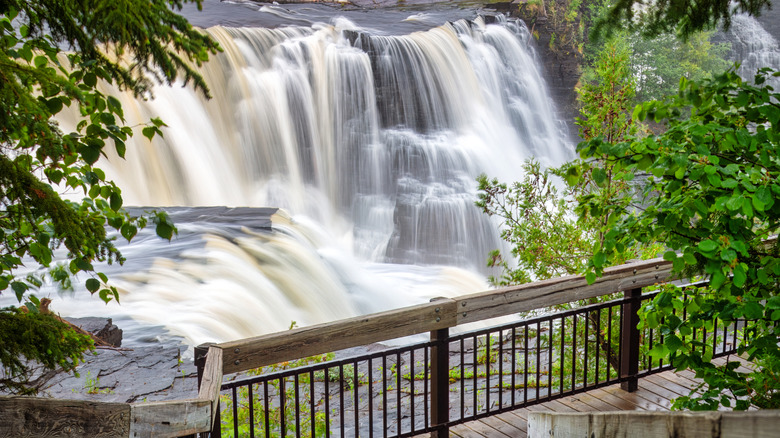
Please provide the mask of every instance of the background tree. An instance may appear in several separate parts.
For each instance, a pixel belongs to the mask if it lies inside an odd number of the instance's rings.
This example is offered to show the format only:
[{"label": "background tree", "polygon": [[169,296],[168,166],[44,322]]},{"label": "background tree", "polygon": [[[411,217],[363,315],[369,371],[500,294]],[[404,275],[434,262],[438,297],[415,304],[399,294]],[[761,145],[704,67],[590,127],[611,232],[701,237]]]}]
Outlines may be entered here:
[{"label": "background tree", "polygon": [[711,77],[728,69],[732,63],[727,60],[730,49],[730,43],[712,43],[713,31],[705,31],[692,34],[685,42],[670,34],[664,34],[649,39],[636,35],[629,37],[632,49],[631,64],[632,72],[637,81],[636,100],[640,102],[663,98],[678,92],[680,77],[696,81]]},{"label": "background tree", "polygon": [[[127,139],[133,135],[133,127],[125,126],[121,105],[116,98],[102,94],[97,87],[99,80],[114,84],[144,99],[155,82],[171,83],[179,78],[208,95],[208,88],[194,68],[218,50],[218,44],[173,11],[189,0],[122,0],[109,2],[98,0],[5,0],[0,3],[0,293],[13,292],[23,307],[0,309],[0,388],[20,393],[35,390],[25,385],[31,375],[27,360],[71,371],[92,343],[49,312],[47,307],[30,292],[47,280],[42,276],[16,274],[23,265],[38,264],[51,269],[47,275],[67,289],[72,274],[87,272],[86,288],[107,302],[118,297],[116,289],[107,285],[107,277],[93,268],[94,261],[123,262],[123,258],[105,229],[111,226],[128,240],[151,220],[159,236],[170,239],[175,230],[164,213],[153,213],[146,217],[132,217],[122,209],[121,190],[96,166],[106,147],[114,148],[120,157],[125,155]],[[54,117],[67,106],[83,116],[74,132],[62,132]],[[153,119],[142,130],[145,136],[161,135],[162,120]],[[84,193],[81,202],[60,197],[61,189]],[[64,246],[68,260],[57,260],[54,251]]]},{"label": "background tree", "polygon": [[[686,301],[680,288],[669,286],[646,307],[642,325],[659,330],[665,340],[649,353],[670,360],[679,369],[691,368],[708,385],[705,392],[678,399],[674,407],[694,409],[715,409],[719,404],[745,410],[751,403],[763,408],[780,408],[780,293],[780,245],[776,239],[780,221],[780,94],[764,85],[768,71],[764,70],[755,78],[755,85],[744,81],[731,69],[724,74],[699,83],[682,79],[679,95],[667,102],[650,102],[636,108],[635,117],[667,121],[668,127],[663,134],[611,143],[596,140],[579,144],[581,157],[609,165],[629,178],[641,172],[651,175],[644,183],[643,197],[635,210],[603,204],[594,198],[586,201],[584,208],[601,208],[622,219],[602,228],[605,238],[588,265],[593,273],[600,273],[604,260],[613,260],[629,248],[661,241],[668,249],[663,258],[673,262],[674,272],[684,278],[702,274],[710,279],[710,288],[688,292],[694,296]],[[728,323],[743,318],[746,322],[738,341],[738,351],[759,366],[757,371],[746,373],[737,372],[738,361],[716,366],[711,363],[712,349],[691,335],[701,329],[712,331],[715,319]],[[682,308],[688,313],[684,321],[674,314]]]},{"label": "background tree", "polygon": [[725,30],[729,29],[732,16],[738,13],[747,13],[754,16],[759,16],[762,10],[771,8],[771,0],[739,0],[733,1],[711,0],[657,0],[650,2],[639,0],[616,0],[607,14],[597,21],[593,29],[595,36],[604,33],[609,34],[618,29],[627,29],[633,32],[637,31],[648,37],[653,37],[664,34],[675,34],[684,40],[698,32],[717,29],[721,27]]},{"label": "background tree", "polygon": [[[513,258],[508,261],[497,249],[489,255],[488,265],[503,270],[500,278],[490,278],[494,284],[507,285],[582,273],[594,247],[603,237],[600,230],[614,220],[609,210],[598,208],[583,210],[579,217],[574,213],[577,205],[585,205],[589,200],[599,199],[589,205],[630,202],[622,195],[633,190],[626,182],[616,177],[610,165],[593,165],[585,161],[575,161],[553,169],[544,169],[533,159],[523,165],[524,179],[508,185],[482,175],[478,178],[479,198],[476,204],[485,214],[498,217],[502,223],[501,238],[510,245]],[[577,89],[581,116],[577,120],[582,138],[588,139],[599,138],[608,141],[621,141],[627,135],[639,129],[631,117],[635,85],[630,66],[630,49],[624,38],[613,38],[606,43],[598,55],[593,69],[585,74],[582,85]],[[622,260],[640,257],[645,251],[623,253]]]}]

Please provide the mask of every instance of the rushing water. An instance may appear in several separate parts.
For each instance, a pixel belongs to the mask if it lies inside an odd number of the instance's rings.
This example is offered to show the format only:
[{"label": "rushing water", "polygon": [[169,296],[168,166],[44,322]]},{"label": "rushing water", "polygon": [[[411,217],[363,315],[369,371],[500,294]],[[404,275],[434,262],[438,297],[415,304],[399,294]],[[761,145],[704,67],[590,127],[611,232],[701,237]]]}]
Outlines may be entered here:
[{"label": "rushing water", "polygon": [[[104,169],[122,187],[125,204],[169,208],[180,232],[170,245],[145,232],[123,250],[130,261],[123,267],[104,267],[121,293],[121,305],[103,305],[80,289],[70,299],[56,300],[53,307],[66,316],[107,315],[124,327],[129,343],[180,337],[188,343],[229,340],[288,328],[293,321],[305,325],[486,289],[486,254],[501,245],[496,224],[476,209],[476,176],[482,173],[513,181],[523,160],[533,155],[549,165],[570,158],[570,147],[563,137],[530,48],[529,33],[521,23],[458,9],[378,13],[383,18],[369,27],[359,10],[333,14],[333,9],[226,4],[288,21],[294,25],[258,27],[242,21],[243,27],[210,26],[207,30],[225,50],[201,69],[215,97],[210,100],[179,86],[155,88],[153,100],[141,101],[109,89],[122,100],[129,126],[158,115],[167,123],[163,137],[150,142],[138,134],[123,161],[111,156]],[[333,18],[321,19],[328,10]]]},{"label": "rushing water", "polygon": [[[740,63],[739,74],[744,78],[752,81],[756,71],[760,68],[768,67],[780,71],[780,45],[777,34],[780,30],[777,22],[780,18],[780,14],[776,11],[766,11],[770,22],[774,23],[774,27],[762,25],[761,21],[746,15],[741,15],[734,17],[733,24],[727,35],[732,44],[733,59]],[[780,77],[771,78],[767,80],[776,90],[780,90]]]}]

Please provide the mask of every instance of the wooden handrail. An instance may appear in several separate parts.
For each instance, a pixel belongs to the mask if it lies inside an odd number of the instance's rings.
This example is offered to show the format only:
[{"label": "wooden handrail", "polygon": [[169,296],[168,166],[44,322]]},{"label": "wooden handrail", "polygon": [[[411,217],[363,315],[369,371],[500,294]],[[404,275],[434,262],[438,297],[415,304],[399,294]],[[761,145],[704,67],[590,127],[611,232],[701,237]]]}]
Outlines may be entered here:
[{"label": "wooden handrail", "polygon": [[240,340],[217,344],[223,351],[225,374],[239,372],[284,361],[365,345],[456,326],[462,324],[494,318],[648,286],[666,281],[670,278],[672,263],[659,258],[627,264],[605,269],[602,277],[589,286],[583,276],[568,276],[462,296],[454,299],[442,299],[429,303],[382,312]]}]

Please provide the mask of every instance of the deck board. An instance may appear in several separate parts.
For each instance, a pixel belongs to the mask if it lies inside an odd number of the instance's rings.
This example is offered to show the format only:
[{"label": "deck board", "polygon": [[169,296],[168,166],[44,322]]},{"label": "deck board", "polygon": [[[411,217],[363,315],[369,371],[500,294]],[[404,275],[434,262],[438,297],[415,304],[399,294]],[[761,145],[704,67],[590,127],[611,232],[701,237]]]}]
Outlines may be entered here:
[{"label": "deck board", "polygon": [[[537,411],[571,412],[581,412],[633,410],[669,411],[671,406],[669,399],[689,394],[691,389],[695,388],[699,382],[691,371],[674,372],[669,371],[640,378],[637,392],[630,393],[622,390],[618,384],[581,393],[540,404],[508,412],[487,418],[455,426],[450,429],[450,436],[461,438],[525,438],[527,433],[527,417],[529,412]],[[746,367],[752,365],[748,362],[742,361]]]}]

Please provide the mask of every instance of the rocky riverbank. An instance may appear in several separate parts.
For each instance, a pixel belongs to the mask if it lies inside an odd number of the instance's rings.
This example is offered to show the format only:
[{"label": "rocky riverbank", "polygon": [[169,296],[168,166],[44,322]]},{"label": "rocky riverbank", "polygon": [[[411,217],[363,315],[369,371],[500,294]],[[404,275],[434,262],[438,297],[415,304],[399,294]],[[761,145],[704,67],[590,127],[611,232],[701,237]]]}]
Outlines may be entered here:
[{"label": "rocky riverbank", "polygon": [[186,350],[186,346],[150,346],[121,348],[121,330],[111,323],[111,319],[91,318],[67,319],[112,346],[98,347],[94,353],[85,354],[85,362],[77,368],[78,377],[64,372],[50,373],[44,377],[45,383],[41,384],[39,396],[66,399],[86,400],[108,402],[137,402],[192,398],[197,397],[197,371],[192,359],[183,359],[182,355]]}]

